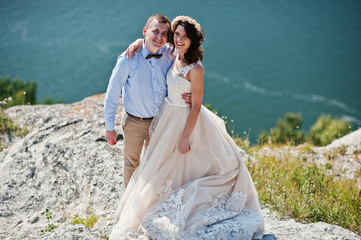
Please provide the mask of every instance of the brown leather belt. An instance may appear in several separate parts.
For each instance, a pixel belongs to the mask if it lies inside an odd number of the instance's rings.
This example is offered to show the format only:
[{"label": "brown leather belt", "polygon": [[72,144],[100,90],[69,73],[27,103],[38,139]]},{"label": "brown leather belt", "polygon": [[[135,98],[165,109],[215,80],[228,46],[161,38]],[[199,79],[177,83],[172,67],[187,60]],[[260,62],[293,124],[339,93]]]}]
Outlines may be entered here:
[{"label": "brown leather belt", "polygon": [[153,118],[154,117],[148,118],[144,118],[135,116],[127,112],[126,112],[130,117],[139,121],[148,120],[152,120]]}]

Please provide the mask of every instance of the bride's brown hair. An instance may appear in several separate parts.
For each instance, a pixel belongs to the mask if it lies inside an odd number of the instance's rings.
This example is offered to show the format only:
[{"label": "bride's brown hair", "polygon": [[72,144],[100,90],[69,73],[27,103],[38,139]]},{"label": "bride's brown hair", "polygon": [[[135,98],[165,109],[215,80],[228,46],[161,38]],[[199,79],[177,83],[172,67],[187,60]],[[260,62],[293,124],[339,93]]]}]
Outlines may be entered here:
[{"label": "bride's brown hair", "polygon": [[175,31],[179,25],[183,26],[184,29],[186,33],[187,37],[189,37],[191,41],[191,43],[187,51],[184,55],[184,60],[187,64],[191,64],[197,62],[198,60],[202,61],[203,57],[203,48],[201,44],[201,43],[204,39],[204,33],[205,33],[203,28],[200,28],[199,23],[198,26],[200,29],[200,31],[196,29],[195,25],[187,21],[182,20],[178,20],[180,21],[172,22],[172,32],[170,37],[169,38],[169,42],[173,47],[175,46],[173,36]]}]

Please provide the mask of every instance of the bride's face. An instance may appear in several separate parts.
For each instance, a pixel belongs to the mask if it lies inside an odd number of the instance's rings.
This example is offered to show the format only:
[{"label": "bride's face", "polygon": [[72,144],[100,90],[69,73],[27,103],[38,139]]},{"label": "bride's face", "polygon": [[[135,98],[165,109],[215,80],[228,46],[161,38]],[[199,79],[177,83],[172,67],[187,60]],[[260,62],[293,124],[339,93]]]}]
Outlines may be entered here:
[{"label": "bride's face", "polygon": [[190,39],[187,35],[185,31],[183,26],[179,25],[178,25],[174,33],[174,41],[175,47],[178,51],[179,52],[186,52],[191,44],[191,40]]}]

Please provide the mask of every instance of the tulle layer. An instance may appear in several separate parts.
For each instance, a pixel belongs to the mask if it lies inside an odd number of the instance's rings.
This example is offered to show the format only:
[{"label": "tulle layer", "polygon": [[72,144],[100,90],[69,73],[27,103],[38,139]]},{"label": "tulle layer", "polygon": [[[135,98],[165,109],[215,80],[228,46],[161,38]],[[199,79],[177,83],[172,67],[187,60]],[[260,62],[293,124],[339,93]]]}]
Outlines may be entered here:
[{"label": "tulle layer", "polygon": [[189,107],[173,105],[166,99],[159,115],[153,120],[150,131],[151,139],[147,150],[141,161],[140,165],[133,175],[122,197],[117,210],[116,218],[117,222],[113,228],[110,239],[243,239],[262,238],[263,232],[263,219],[260,209],[258,197],[250,175],[244,163],[239,149],[227,132],[223,120],[203,106],[190,138],[191,151],[182,155],[178,150],[178,145],[189,111]]}]

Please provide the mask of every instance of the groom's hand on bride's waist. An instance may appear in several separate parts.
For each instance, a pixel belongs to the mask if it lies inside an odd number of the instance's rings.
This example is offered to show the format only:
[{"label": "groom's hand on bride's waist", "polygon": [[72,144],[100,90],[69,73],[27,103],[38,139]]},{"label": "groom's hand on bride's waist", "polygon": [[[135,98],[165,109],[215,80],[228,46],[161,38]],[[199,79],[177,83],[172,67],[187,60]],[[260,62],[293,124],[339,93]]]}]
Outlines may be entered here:
[{"label": "groom's hand on bride's waist", "polygon": [[191,93],[183,93],[182,96],[182,98],[184,101],[188,106],[192,106],[192,102]]},{"label": "groom's hand on bride's waist", "polygon": [[115,130],[111,131],[107,131],[106,129],[105,137],[107,141],[110,145],[115,145],[116,143],[116,139],[117,139]]}]

